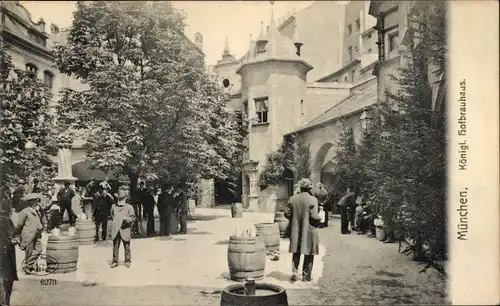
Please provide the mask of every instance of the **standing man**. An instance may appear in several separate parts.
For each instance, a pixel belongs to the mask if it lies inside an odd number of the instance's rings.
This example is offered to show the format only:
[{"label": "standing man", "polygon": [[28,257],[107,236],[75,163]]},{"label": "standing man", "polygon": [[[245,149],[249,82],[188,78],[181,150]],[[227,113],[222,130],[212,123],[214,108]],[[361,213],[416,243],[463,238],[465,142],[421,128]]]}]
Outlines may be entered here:
[{"label": "standing man", "polygon": [[172,229],[176,225],[175,218],[176,220],[175,204],[174,189],[171,185],[170,189],[166,184],[163,190],[164,190],[158,201],[159,201],[164,211],[159,213],[163,215],[164,223],[163,234],[166,236],[170,236]]},{"label": "standing man", "polygon": [[25,251],[24,270],[28,275],[35,271],[35,265],[41,252],[42,252],[41,235],[43,229],[42,218],[39,212],[36,208],[38,204],[39,198],[37,194],[27,194],[22,200],[28,205],[20,212],[17,221],[16,228],[21,229],[21,235],[20,248]]},{"label": "standing man", "polygon": [[113,252],[113,258],[110,267],[114,268],[118,266],[119,252],[120,244],[123,243],[125,252],[125,266],[128,268],[131,264],[131,251],[130,247],[131,235],[131,228],[136,219],[133,206],[125,201],[129,194],[129,190],[128,185],[122,184],[118,190],[118,202],[112,206],[111,210],[112,226]]},{"label": "standing man", "polygon": [[94,221],[96,229],[95,236],[95,242],[99,241],[99,229],[101,226],[102,230],[101,236],[103,242],[107,237],[107,232],[108,220],[111,212],[111,208],[114,203],[114,199],[111,194],[102,187],[100,187],[100,192],[98,193],[98,197],[96,202],[97,204],[94,211]]},{"label": "standing man", "polygon": [[91,181],[86,185],[85,190],[85,196],[95,198],[96,193],[98,189],[98,187],[96,183],[95,182],[95,177],[93,177],[89,180]]},{"label": "standing man", "polygon": [[25,184],[24,180],[20,179],[13,193],[12,200],[12,208],[15,209],[15,212],[18,213],[23,209],[22,197],[25,195],[26,191]]},{"label": "standing man", "polygon": [[341,234],[349,234],[351,233],[348,228],[349,220],[349,216],[350,208],[353,207],[355,198],[354,197],[354,193],[350,191],[350,188],[347,188],[346,194],[341,198],[337,204],[338,205],[340,209],[341,219]]},{"label": "standing man", "polygon": [[319,252],[319,239],[317,230],[310,222],[317,223],[321,220],[318,215],[318,202],[316,198],[311,195],[312,191],[312,182],[308,179],[303,178],[299,183],[300,189],[300,193],[291,197],[288,202],[284,215],[290,221],[291,229],[289,253],[293,253],[293,274],[291,280],[293,282],[297,280],[299,266],[301,254],[305,255],[302,270],[302,276],[304,281],[312,281],[311,277],[314,258]]},{"label": "standing man", "polygon": [[74,190],[70,187],[70,182],[65,182],[64,187],[59,190],[57,197],[60,209],[61,217],[61,223],[62,223],[65,210],[66,212],[67,210],[70,225],[74,228],[75,220],[74,215],[71,206],[71,201],[75,194]]},{"label": "standing man", "polygon": [[155,195],[155,191],[154,187],[152,187],[148,190],[140,190],[141,200],[144,212],[144,217],[145,217],[147,221],[146,232],[147,236],[149,237],[153,236],[155,232],[154,223],[154,215]]},{"label": "standing man", "polygon": [[16,266],[16,254],[15,245],[17,242],[15,238],[15,228],[10,216],[10,206],[8,202],[3,199],[0,199],[0,230],[2,234],[0,236],[0,305],[10,305],[10,299],[13,288],[14,281],[18,281]]},{"label": "standing man", "polygon": [[159,216],[159,235],[161,236],[165,235],[165,215],[164,210],[165,212],[165,206],[164,206],[166,202],[165,197],[167,196],[166,193],[165,189],[161,187],[159,187],[157,191],[157,199],[156,203]]},{"label": "standing man", "polygon": [[187,234],[187,219],[189,208],[188,203],[188,199],[186,189],[187,188],[186,184],[182,183],[181,183],[178,188],[177,202],[178,204],[178,210],[180,226],[180,234]]}]

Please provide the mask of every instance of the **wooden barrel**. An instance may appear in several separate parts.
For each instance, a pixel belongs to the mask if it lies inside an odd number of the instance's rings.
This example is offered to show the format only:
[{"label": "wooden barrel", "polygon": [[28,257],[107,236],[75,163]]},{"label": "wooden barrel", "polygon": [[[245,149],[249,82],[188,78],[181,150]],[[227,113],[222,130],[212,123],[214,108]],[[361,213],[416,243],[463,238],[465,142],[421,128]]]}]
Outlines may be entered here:
[{"label": "wooden barrel", "polygon": [[257,235],[263,236],[267,252],[268,251],[279,251],[280,247],[280,231],[277,223],[259,223],[255,224]]},{"label": "wooden barrel", "polygon": [[242,204],[240,203],[233,203],[231,206],[231,210],[232,218],[242,218],[243,208]]},{"label": "wooden barrel", "polygon": [[73,272],[77,270],[77,265],[79,256],[78,241],[76,236],[70,236],[66,233],[61,233],[60,237],[53,236],[49,236],[47,247],[46,255],[47,267],[47,271],[53,273],[66,273]]},{"label": "wooden barrel", "polygon": [[83,220],[78,218],[76,221],[75,226],[77,233],[78,240],[80,245],[89,245],[94,244],[95,234],[95,226],[94,222],[90,219]]},{"label": "wooden barrel", "polygon": [[237,284],[226,287],[221,294],[221,306],[238,306],[242,305],[249,306],[288,306],[287,294],[284,288],[277,285],[265,283],[255,283],[255,295],[246,295],[245,292],[244,284]]},{"label": "wooden barrel", "polygon": [[275,213],[274,222],[278,224],[280,235],[280,237],[285,238],[287,238],[289,235],[289,224],[290,226],[289,220],[285,218],[284,213],[285,212],[277,212]]},{"label": "wooden barrel", "polygon": [[263,238],[259,236],[253,237],[243,237],[231,236],[229,242],[227,259],[228,257],[228,263],[231,279],[237,281],[244,281],[249,277],[256,279],[261,279],[264,277],[264,273],[266,261],[266,257],[265,246]]}]

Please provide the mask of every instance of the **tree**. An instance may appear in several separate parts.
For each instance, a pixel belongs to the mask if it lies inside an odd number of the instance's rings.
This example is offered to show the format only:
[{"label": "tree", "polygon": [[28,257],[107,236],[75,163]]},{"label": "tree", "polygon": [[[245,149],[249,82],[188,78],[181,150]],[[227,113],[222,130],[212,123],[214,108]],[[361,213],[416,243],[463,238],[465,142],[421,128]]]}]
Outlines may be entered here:
[{"label": "tree", "polygon": [[[57,146],[53,126],[53,118],[50,108],[50,102],[51,98],[50,89],[38,80],[33,72],[25,71],[15,68],[10,55],[6,52],[7,46],[0,36],[0,185],[1,189],[16,183],[20,179],[26,180],[30,174],[42,181],[49,181],[55,173],[55,165],[52,158],[57,152]],[[28,157],[25,151],[25,145],[29,138],[35,143],[36,147],[31,157]]]},{"label": "tree", "polygon": [[168,2],[155,2],[152,6],[144,2],[78,2],[67,45],[58,47],[56,54],[59,70],[79,79],[90,88],[79,93],[66,88],[58,111],[59,119],[73,129],[86,130],[88,158],[96,162],[96,167],[105,170],[116,170],[128,176],[131,183],[132,199],[135,194],[137,178],[141,176],[157,179],[172,185],[184,181],[192,181],[200,177],[226,177],[231,171],[231,162],[238,154],[240,140],[234,112],[225,108],[229,99],[205,70],[202,55],[188,44],[182,33],[184,25],[184,16],[172,8]]},{"label": "tree", "polygon": [[268,153],[266,163],[262,172],[260,182],[261,185],[276,185],[282,182],[282,181],[288,173],[296,173],[295,164],[295,148],[296,134],[285,135],[283,142],[278,150]]},{"label": "tree", "polygon": [[353,131],[348,125],[346,120],[343,117],[340,122],[342,128],[336,143],[337,143],[336,150],[336,154],[334,158],[335,166],[335,177],[333,193],[335,198],[340,198],[347,188],[352,188],[352,186],[357,186],[361,181],[359,178],[359,170],[355,164],[356,146]]},{"label": "tree", "polygon": [[[446,257],[446,232],[447,224],[446,201],[446,138],[444,124],[434,124],[436,115],[440,110],[433,110],[431,88],[429,82],[429,68],[431,64],[438,75],[446,71],[446,51],[445,28],[446,16],[445,3],[437,2],[423,2],[417,4],[413,11],[417,13],[410,16],[410,43],[403,55],[408,63],[399,70],[399,75],[392,78],[400,85],[401,90],[396,93],[387,92],[387,96],[396,103],[401,111],[392,112],[389,105],[381,104],[379,108],[384,119],[384,123],[381,127],[381,132],[377,137],[373,151],[374,162],[371,169],[374,174],[374,185],[371,190],[381,212],[394,228],[415,242],[406,251],[414,253],[415,259],[427,261],[426,269],[432,266],[444,274],[444,270],[436,261]],[[424,252],[424,245],[429,249]]]},{"label": "tree", "polygon": [[296,171],[295,176],[297,179],[306,178],[310,178],[311,174],[311,161],[310,144],[306,142],[304,136],[298,134],[297,138],[296,145],[295,151],[296,149],[295,160],[295,167]]}]

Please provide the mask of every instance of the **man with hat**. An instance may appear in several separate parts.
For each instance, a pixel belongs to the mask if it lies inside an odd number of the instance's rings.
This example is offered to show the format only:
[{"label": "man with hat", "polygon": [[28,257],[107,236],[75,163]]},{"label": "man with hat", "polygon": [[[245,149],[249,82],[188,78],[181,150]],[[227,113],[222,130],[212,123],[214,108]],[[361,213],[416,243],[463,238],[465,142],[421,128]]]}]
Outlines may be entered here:
[{"label": "man with hat", "polygon": [[302,276],[304,281],[311,281],[311,278],[314,256],[319,253],[319,238],[318,233],[314,225],[320,221],[318,214],[318,200],[312,194],[312,183],[309,179],[305,178],[299,182],[300,189],[300,193],[292,196],[289,200],[284,215],[290,221],[291,227],[289,252],[293,254],[293,274],[291,280],[296,282],[301,254],[305,255],[302,271]]},{"label": "man with hat", "polygon": [[24,180],[20,179],[13,193],[12,200],[12,207],[16,210],[14,211],[18,213],[25,207],[23,207],[21,198],[23,197],[26,192],[25,184]]},{"label": "man with hat", "polygon": [[16,267],[16,254],[15,245],[17,242],[15,236],[15,228],[10,216],[10,209],[8,201],[3,201],[6,199],[0,199],[0,230],[2,234],[0,236],[0,305],[10,305],[10,299],[13,288],[14,281],[18,281],[18,277]]},{"label": "man with hat", "polygon": [[113,258],[110,267],[113,268],[118,267],[119,249],[122,242],[125,250],[125,266],[130,268],[131,262],[131,252],[130,248],[131,234],[131,228],[134,223],[136,218],[133,206],[126,202],[129,194],[129,187],[125,183],[121,183],[118,189],[118,196],[117,194],[118,202],[111,207],[112,229],[113,251]]},{"label": "man with hat", "polygon": [[35,265],[42,251],[41,237],[42,229],[43,231],[42,217],[40,213],[36,208],[38,204],[39,200],[38,194],[30,193],[21,199],[27,206],[20,212],[16,224],[16,228],[21,229],[21,235],[20,248],[25,251],[24,270],[26,273],[30,274],[35,271]]}]

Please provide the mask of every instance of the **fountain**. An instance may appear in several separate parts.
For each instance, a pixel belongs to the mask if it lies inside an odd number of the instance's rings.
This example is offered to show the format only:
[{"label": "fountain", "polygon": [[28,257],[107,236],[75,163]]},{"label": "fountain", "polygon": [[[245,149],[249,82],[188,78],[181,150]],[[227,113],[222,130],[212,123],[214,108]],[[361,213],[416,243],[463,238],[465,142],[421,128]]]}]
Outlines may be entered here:
[{"label": "fountain", "polygon": [[239,305],[254,306],[288,306],[287,293],[286,295],[285,289],[277,285],[265,283],[256,283],[253,278],[247,278],[246,283],[244,284],[237,284],[226,287],[222,292],[221,297],[221,306],[235,306]]}]

